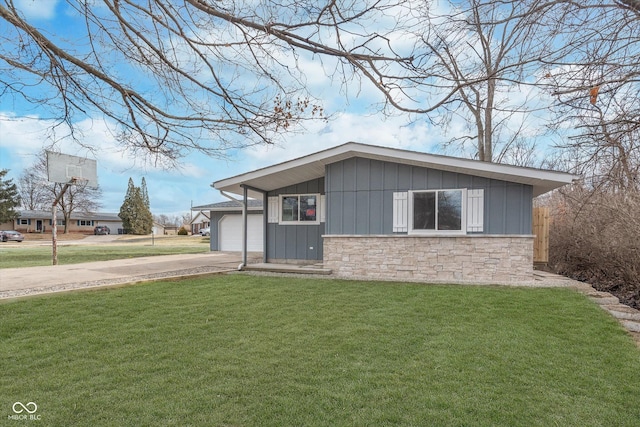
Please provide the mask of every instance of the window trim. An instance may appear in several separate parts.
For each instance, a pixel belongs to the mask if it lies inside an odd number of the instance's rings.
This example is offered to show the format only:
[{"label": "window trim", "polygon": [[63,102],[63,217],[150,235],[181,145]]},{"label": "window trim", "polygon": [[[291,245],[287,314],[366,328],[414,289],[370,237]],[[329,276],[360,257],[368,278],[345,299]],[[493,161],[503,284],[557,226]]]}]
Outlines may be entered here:
[{"label": "window trim", "polygon": [[[409,190],[408,211],[408,234],[421,235],[433,235],[437,234],[458,235],[467,235],[467,188],[444,188],[442,189],[418,190]],[[433,230],[414,229],[414,195],[424,193],[436,193],[436,202],[438,199],[437,192],[456,191],[461,192],[461,207],[460,211],[461,221],[461,230],[438,230],[437,228]]]},{"label": "window trim", "polygon": [[[321,219],[321,193],[294,193],[292,194],[282,194],[278,195],[278,225],[317,225],[321,223],[320,219]],[[291,221],[283,220],[282,209],[284,205],[283,202],[283,198],[288,197],[298,197],[298,218],[300,218],[299,212],[300,206],[300,198],[306,196],[314,196],[316,199],[316,219],[313,221],[302,221],[299,219],[295,221]]]}]

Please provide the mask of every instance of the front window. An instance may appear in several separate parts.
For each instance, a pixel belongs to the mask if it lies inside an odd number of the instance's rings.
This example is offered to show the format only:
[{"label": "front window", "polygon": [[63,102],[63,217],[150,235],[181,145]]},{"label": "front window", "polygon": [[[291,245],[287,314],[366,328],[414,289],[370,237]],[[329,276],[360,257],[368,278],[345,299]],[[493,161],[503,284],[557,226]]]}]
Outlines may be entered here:
[{"label": "front window", "polygon": [[283,224],[311,224],[319,222],[318,211],[320,198],[318,194],[306,194],[302,195],[281,195],[281,218],[280,222]]},{"label": "front window", "polygon": [[421,191],[412,193],[412,219],[411,223],[413,231],[420,232],[463,232],[463,190],[437,190],[435,191]]}]

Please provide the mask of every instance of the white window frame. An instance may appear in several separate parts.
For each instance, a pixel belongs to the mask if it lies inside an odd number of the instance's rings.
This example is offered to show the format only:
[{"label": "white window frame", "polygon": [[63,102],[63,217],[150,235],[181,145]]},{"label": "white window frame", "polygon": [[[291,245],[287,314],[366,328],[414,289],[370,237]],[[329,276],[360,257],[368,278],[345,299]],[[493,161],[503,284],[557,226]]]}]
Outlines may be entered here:
[{"label": "white window frame", "polygon": [[[446,189],[418,190],[408,191],[409,196],[408,205],[409,203],[408,214],[408,234],[420,234],[424,235],[437,234],[462,235],[467,234],[467,206],[466,208],[467,200],[467,188],[448,188]],[[415,229],[413,228],[414,222],[414,194],[432,193],[436,193],[436,201],[438,200],[437,193],[447,191],[461,191],[461,209],[460,213],[461,219],[461,230],[438,230],[437,228],[433,230]],[[437,225],[437,216],[436,218],[436,227]]]},{"label": "white window frame", "polygon": [[[301,193],[297,194],[280,194],[278,200],[278,211],[279,215],[278,222],[279,225],[316,225],[320,224],[321,214],[321,194],[317,193]],[[295,221],[291,221],[283,220],[282,210],[283,206],[283,198],[288,197],[298,197],[298,210],[300,207],[300,198],[306,196],[314,196],[316,199],[316,217],[315,221],[302,221],[299,219]],[[300,212],[298,212],[298,218],[300,218]]]}]

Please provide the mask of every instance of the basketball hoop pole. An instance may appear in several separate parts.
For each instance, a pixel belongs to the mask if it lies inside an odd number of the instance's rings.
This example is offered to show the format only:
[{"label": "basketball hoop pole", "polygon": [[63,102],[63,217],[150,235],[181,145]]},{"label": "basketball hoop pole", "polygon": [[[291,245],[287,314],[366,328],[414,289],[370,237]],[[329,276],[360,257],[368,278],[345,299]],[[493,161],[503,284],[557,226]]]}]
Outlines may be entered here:
[{"label": "basketball hoop pole", "polygon": [[52,204],[52,265],[58,265],[57,252],[57,210],[56,206],[70,185],[74,184],[76,182],[76,178],[71,178],[71,180],[64,185],[59,194],[55,200]]}]

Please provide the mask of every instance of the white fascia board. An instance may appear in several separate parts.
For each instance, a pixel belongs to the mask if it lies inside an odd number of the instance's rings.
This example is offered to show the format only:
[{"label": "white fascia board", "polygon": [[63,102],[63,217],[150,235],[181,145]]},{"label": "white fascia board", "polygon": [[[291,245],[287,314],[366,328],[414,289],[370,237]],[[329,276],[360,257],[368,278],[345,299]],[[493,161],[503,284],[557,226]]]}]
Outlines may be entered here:
[{"label": "white fascia board", "polygon": [[475,160],[401,150],[365,145],[362,151],[363,157],[370,157],[366,154],[372,155],[378,159],[436,169],[462,173],[510,181],[517,179],[550,180],[567,184],[578,178],[578,176],[563,172],[516,166],[495,163],[483,162]]},{"label": "white fascia board", "polygon": [[[242,211],[242,206],[239,206],[235,207],[215,208],[209,209],[209,211],[214,212],[227,212]],[[264,209],[261,207],[249,207],[248,206],[247,211],[261,211]]]}]

